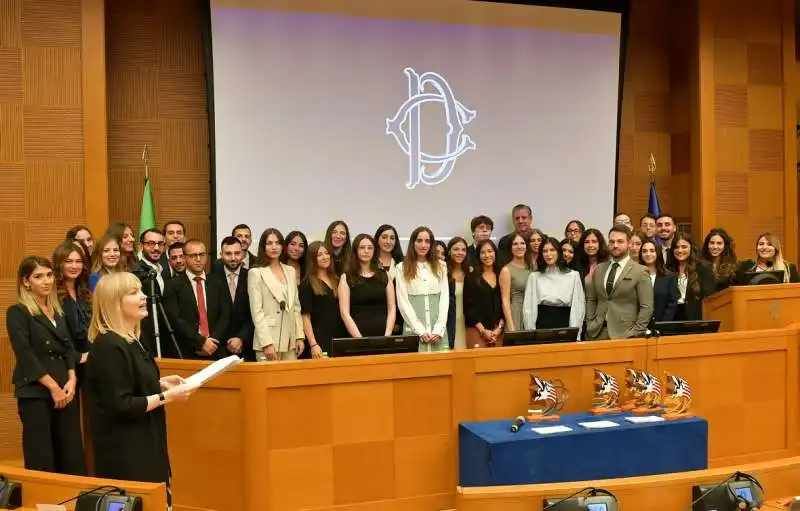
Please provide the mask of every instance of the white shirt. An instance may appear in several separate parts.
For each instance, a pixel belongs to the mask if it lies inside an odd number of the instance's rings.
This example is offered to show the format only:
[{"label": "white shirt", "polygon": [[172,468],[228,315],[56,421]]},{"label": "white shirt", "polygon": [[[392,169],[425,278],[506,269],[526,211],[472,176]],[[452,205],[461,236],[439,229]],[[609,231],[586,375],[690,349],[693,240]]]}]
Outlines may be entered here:
[{"label": "white shirt", "polygon": [[688,278],[686,274],[680,274],[677,276],[679,295],[677,302],[679,304],[684,304],[686,299],[687,286],[688,282]]},{"label": "white shirt", "polygon": [[164,282],[162,274],[163,269],[160,263],[154,263],[150,261],[142,254],[140,256],[140,261],[150,268],[156,271],[156,280],[158,284],[160,291],[163,292],[164,290]]},{"label": "white shirt", "polygon": [[618,261],[612,260],[610,265],[604,276],[603,282],[603,286],[605,286],[607,282],[614,263],[618,263],[618,267],[614,276],[614,280],[613,282],[615,286],[619,279],[622,272],[626,265],[630,260],[630,256],[626,255],[625,257]]},{"label": "white shirt", "polygon": [[657,274],[650,274],[651,285],[652,284],[654,286]]},{"label": "white shirt", "polygon": [[569,327],[581,328],[585,317],[585,301],[584,288],[578,272],[571,270],[565,272],[555,269],[548,268],[543,272],[532,272],[527,280],[523,305],[523,325],[525,329],[535,330],[539,304],[561,307],[570,307],[570,314]]}]

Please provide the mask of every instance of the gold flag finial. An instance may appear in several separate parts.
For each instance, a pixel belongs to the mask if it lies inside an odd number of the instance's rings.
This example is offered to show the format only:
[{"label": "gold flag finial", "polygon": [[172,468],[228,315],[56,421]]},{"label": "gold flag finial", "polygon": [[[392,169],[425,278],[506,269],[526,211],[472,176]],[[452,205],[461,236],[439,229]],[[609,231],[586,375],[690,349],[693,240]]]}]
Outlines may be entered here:
[{"label": "gold flag finial", "polygon": [[652,182],[655,178],[655,175],[657,166],[656,165],[656,161],[654,156],[653,153],[650,153],[649,158],[648,166],[648,170]]},{"label": "gold flag finial", "polygon": [[150,148],[149,144],[144,144],[142,155],[142,160],[144,164],[145,170],[145,178],[149,180],[149,172],[150,152]]}]

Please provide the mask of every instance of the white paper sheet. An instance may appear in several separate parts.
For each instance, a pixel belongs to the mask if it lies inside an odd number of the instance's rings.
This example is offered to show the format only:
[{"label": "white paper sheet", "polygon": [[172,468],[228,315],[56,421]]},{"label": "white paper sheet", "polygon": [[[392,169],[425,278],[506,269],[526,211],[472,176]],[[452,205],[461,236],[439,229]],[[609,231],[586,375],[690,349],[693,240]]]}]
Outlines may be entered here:
[{"label": "white paper sheet", "polygon": [[620,425],[615,422],[605,420],[603,421],[580,422],[579,425],[584,428],[589,429],[600,429],[617,427]]},{"label": "white paper sheet", "polygon": [[654,415],[648,416],[637,416],[625,417],[625,420],[631,423],[636,424],[648,423],[661,422],[666,420],[662,417]]},{"label": "white paper sheet", "polygon": [[199,387],[203,385],[220,374],[234,367],[244,360],[236,355],[230,355],[228,357],[218,360],[201,370],[185,379],[186,382]]},{"label": "white paper sheet", "polygon": [[574,431],[570,427],[562,425],[556,425],[552,426],[534,427],[530,429],[535,432],[542,435],[558,433]]}]

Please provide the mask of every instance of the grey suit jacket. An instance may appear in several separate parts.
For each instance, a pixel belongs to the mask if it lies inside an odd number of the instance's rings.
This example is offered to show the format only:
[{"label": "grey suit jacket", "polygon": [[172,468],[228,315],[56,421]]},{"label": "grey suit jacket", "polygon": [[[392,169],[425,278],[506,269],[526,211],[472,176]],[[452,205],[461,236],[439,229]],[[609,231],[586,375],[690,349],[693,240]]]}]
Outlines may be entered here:
[{"label": "grey suit jacket", "polygon": [[604,262],[598,265],[586,290],[587,306],[586,310],[587,334],[590,340],[598,337],[605,321],[610,339],[629,338],[643,336],[653,314],[653,289],[647,269],[641,265],[629,260],[621,272],[610,295],[606,293],[606,274],[613,261]]}]

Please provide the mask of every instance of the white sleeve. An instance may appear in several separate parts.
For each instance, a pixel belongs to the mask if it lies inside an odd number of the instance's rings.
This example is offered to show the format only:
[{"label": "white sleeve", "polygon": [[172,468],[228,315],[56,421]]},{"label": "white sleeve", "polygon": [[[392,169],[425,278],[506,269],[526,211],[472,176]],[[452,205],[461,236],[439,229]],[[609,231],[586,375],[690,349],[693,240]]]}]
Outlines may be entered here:
[{"label": "white sleeve", "polygon": [[443,264],[441,264],[437,275],[440,285],[440,289],[438,313],[437,320],[433,327],[432,333],[443,338],[446,332],[447,320],[449,309],[449,285],[446,268]]},{"label": "white sleeve", "polygon": [[571,271],[569,274],[572,278],[573,284],[572,297],[570,309],[570,315],[569,326],[579,328],[579,335],[582,328],[585,317],[586,307],[586,302],[583,287],[579,273],[575,271]]}]

